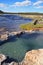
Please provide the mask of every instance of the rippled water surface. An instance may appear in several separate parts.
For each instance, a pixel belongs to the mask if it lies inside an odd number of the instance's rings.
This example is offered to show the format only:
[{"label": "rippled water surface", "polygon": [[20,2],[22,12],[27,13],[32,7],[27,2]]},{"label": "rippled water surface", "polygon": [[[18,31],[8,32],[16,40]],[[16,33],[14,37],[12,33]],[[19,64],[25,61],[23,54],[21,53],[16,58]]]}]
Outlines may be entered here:
[{"label": "rippled water surface", "polygon": [[24,18],[18,15],[0,15],[0,27],[5,27],[5,28],[9,30],[7,31],[16,31],[20,30],[20,24],[22,24],[27,23],[32,21],[32,19],[26,18]]}]

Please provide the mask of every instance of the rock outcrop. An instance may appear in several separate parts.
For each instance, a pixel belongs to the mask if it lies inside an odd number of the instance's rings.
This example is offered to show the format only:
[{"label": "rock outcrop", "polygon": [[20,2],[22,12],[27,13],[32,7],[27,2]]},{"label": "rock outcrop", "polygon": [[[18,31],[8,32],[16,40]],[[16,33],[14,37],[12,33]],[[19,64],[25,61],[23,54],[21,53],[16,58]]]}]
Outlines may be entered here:
[{"label": "rock outcrop", "polygon": [[38,49],[40,50],[34,50],[27,52],[24,59],[21,63],[21,65],[43,65],[43,49]]}]

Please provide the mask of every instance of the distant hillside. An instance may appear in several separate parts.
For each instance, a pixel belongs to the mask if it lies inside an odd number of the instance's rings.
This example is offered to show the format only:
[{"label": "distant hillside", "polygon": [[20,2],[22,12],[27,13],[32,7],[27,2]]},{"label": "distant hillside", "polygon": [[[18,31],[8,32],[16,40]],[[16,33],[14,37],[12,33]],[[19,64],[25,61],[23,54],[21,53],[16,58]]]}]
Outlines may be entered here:
[{"label": "distant hillside", "polygon": [[0,14],[3,14],[4,12],[0,10]]},{"label": "distant hillside", "polygon": [[31,12],[17,12],[19,13],[15,12],[4,12],[1,10],[0,9],[0,14],[13,14],[24,15],[43,15],[43,13]]},{"label": "distant hillside", "polygon": [[16,14],[27,15],[43,15],[43,13],[31,12],[24,13],[26,12],[22,13],[18,13]]},{"label": "distant hillside", "polygon": [[16,14],[27,15],[43,15],[43,13],[35,12],[5,12],[8,14]]}]

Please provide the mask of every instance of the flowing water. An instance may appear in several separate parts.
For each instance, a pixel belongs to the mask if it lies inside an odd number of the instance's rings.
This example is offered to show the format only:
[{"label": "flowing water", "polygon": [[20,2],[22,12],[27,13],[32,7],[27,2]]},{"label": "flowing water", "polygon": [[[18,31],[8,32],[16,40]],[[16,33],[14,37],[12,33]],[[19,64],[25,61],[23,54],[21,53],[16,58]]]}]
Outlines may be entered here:
[{"label": "flowing water", "polygon": [[0,27],[6,28],[8,31],[19,31],[20,29],[20,24],[28,23],[28,22],[32,21],[32,19],[26,18],[24,18],[18,15],[0,15]]}]

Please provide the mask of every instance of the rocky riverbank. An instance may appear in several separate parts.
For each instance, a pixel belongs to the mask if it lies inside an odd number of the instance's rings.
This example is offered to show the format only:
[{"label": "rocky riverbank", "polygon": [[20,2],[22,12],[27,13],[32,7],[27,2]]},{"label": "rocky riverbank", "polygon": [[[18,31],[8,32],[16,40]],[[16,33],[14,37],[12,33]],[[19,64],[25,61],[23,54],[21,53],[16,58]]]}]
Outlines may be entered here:
[{"label": "rocky riverbank", "polygon": [[26,31],[22,31],[14,32],[16,31],[12,32],[9,32],[0,34],[0,41],[4,41],[8,39],[9,39],[10,36],[20,36],[25,33],[32,33],[36,32],[31,30],[29,31],[24,30]]},{"label": "rocky riverbank", "polygon": [[43,32],[43,30],[39,30],[35,29],[37,30],[28,30],[30,31],[27,30],[15,32],[16,31],[12,32],[9,32],[0,34],[0,41],[4,41],[9,39],[11,35],[11,38],[13,36],[17,36],[18,37],[22,35],[23,34],[27,34],[28,32],[28,34],[40,32]]},{"label": "rocky riverbank", "polygon": [[39,49],[37,50],[32,50],[27,52],[22,62],[18,62],[12,61],[11,63],[7,62],[9,63],[2,62],[4,61],[8,58],[4,55],[2,54],[0,54],[0,65],[43,65],[43,49]]},{"label": "rocky riverbank", "polygon": [[25,32],[19,31],[17,32],[12,32],[4,33],[0,34],[0,41],[5,41],[6,40],[11,36],[16,36],[14,35],[19,36]]}]

